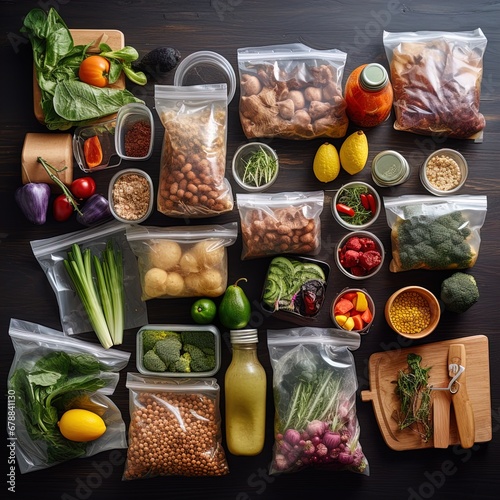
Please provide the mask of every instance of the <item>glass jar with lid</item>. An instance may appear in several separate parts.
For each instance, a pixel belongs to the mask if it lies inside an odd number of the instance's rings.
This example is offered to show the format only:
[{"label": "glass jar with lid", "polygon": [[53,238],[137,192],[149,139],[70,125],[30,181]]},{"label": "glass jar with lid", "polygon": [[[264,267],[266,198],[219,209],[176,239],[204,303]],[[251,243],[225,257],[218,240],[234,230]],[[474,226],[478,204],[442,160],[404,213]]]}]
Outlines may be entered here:
[{"label": "glass jar with lid", "polygon": [[387,187],[399,185],[406,181],[410,173],[410,168],[406,159],[398,152],[390,150],[386,150],[379,153],[375,156],[372,162],[371,172],[374,183],[382,187]]},{"label": "glass jar with lid", "polygon": [[373,127],[380,124],[388,118],[390,114],[393,102],[393,89],[386,69],[381,65],[377,63],[371,63],[359,66],[351,73],[346,82],[345,90],[346,112],[350,121],[356,125],[363,127]]}]

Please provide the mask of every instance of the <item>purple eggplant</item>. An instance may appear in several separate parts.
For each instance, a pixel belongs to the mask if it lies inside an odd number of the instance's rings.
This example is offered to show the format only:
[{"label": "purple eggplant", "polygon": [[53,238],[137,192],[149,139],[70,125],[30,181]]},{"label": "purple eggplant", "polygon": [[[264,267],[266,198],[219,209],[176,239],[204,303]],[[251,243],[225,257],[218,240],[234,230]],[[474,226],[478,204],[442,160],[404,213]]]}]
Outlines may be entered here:
[{"label": "purple eggplant", "polygon": [[100,194],[96,193],[87,199],[84,205],[80,209],[81,215],[79,212],[76,218],[78,222],[86,226],[91,226],[105,221],[112,218],[108,200]]},{"label": "purple eggplant", "polygon": [[27,183],[16,190],[15,195],[15,199],[18,205],[25,216],[32,224],[43,225],[46,221],[47,214],[51,192],[50,186],[45,183]]}]

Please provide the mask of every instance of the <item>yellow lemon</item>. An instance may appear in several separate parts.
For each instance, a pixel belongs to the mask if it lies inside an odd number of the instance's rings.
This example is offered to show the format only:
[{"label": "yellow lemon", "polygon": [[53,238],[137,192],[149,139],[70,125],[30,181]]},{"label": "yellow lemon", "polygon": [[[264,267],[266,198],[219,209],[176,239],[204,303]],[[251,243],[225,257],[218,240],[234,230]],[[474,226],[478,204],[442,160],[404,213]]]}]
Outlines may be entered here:
[{"label": "yellow lemon", "polygon": [[103,435],[106,430],[106,425],[102,418],[98,415],[90,411],[82,409],[72,409],[65,412],[59,420],[58,425],[62,435],[69,440],[77,442],[85,442],[92,441]]},{"label": "yellow lemon", "polygon": [[313,172],[318,180],[325,183],[333,181],[339,175],[340,169],[340,159],[336,148],[331,144],[326,142],[319,147],[315,155],[313,163]]},{"label": "yellow lemon", "polygon": [[365,167],[368,157],[369,150],[367,137],[362,130],[353,133],[346,138],[342,144],[340,150],[340,160],[342,168],[351,175],[358,173]]}]

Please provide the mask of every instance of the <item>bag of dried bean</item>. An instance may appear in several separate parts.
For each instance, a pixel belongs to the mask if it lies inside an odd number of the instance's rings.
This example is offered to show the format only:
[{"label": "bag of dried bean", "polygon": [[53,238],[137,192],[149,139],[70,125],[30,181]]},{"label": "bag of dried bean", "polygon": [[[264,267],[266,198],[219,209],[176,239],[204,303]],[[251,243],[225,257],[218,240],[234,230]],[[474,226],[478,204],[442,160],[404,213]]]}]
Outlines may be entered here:
[{"label": "bag of dried bean", "polygon": [[129,391],[130,423],[128,433],[128,448],[123,480],[143,479],[159,476],[221,476],[229,473],[225,451],[222,445],[221,420],[219,407],[220,389],[215,378],[171,378],[145,377],[135,373],[128,373],[126,384]]},{"label": "bag of dried bean", "polygon": [[215,216],[232,210],[234,204],[231,186],[225,176],[227,135],[227,85],[223,84],[188,86],[155,86],[155,106],[165,130],[162,150],[157,203],[158,211],[170,217],[206,217]]},{"label": "bag of dried bean", "polygon": [[137,259],[143,301],[155,298],[166,299],[170,298],[203,296],[208,297],[216,297],[223,294],[227,285],[227,248],[236,241],[238,233],[237,222],[220,225],[211,225],[160,227],[136,225],[128,225],[125,237]]},{"label": "bag of dried bean", "polygon": [[241,221],[242,245],[241,259],[244,260],[280,254],[304,254],[317,255],[321,249],[321,223],[320,218],[324,204],[324,191],[313,192],[298,192],[243,194],[236,194],[237,204]]}]

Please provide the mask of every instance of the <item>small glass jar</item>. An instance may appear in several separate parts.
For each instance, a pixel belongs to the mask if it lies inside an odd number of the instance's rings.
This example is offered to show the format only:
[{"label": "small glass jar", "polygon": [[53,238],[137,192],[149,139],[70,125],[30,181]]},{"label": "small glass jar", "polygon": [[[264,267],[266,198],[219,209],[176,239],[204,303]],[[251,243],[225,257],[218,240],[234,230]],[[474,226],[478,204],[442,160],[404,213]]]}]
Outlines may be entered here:
[{"label": "small glass jar", "polygon": [[345,88],[346,112],[349,119],[352,123],[361,127],[373,127],[380,124],[388,118],[392,109],[393,99],[393,89],[386,69],[381,65],[377,63],[372,63],[359,66],[351,73],[346,82]]},{"label": "small glass jar", "polygon": [[376,155],[372,162],[371,172],[374,183],[381,187],[389,187],[401,184],[408,179],[410,172],[410,168],[406,159],[398,152],[390,150],[385,150]]},{"label": "small glass jar", "polygon": [[230,338],[232,346],[232,360],[225,374],[225,408],[226,438],[228,450],[234,455],[249,456],[256,455],[262,451],[264,445],[265,433],[266,398],[266,373],[257,356],[258,333],[255,329],[230,330]]}]

